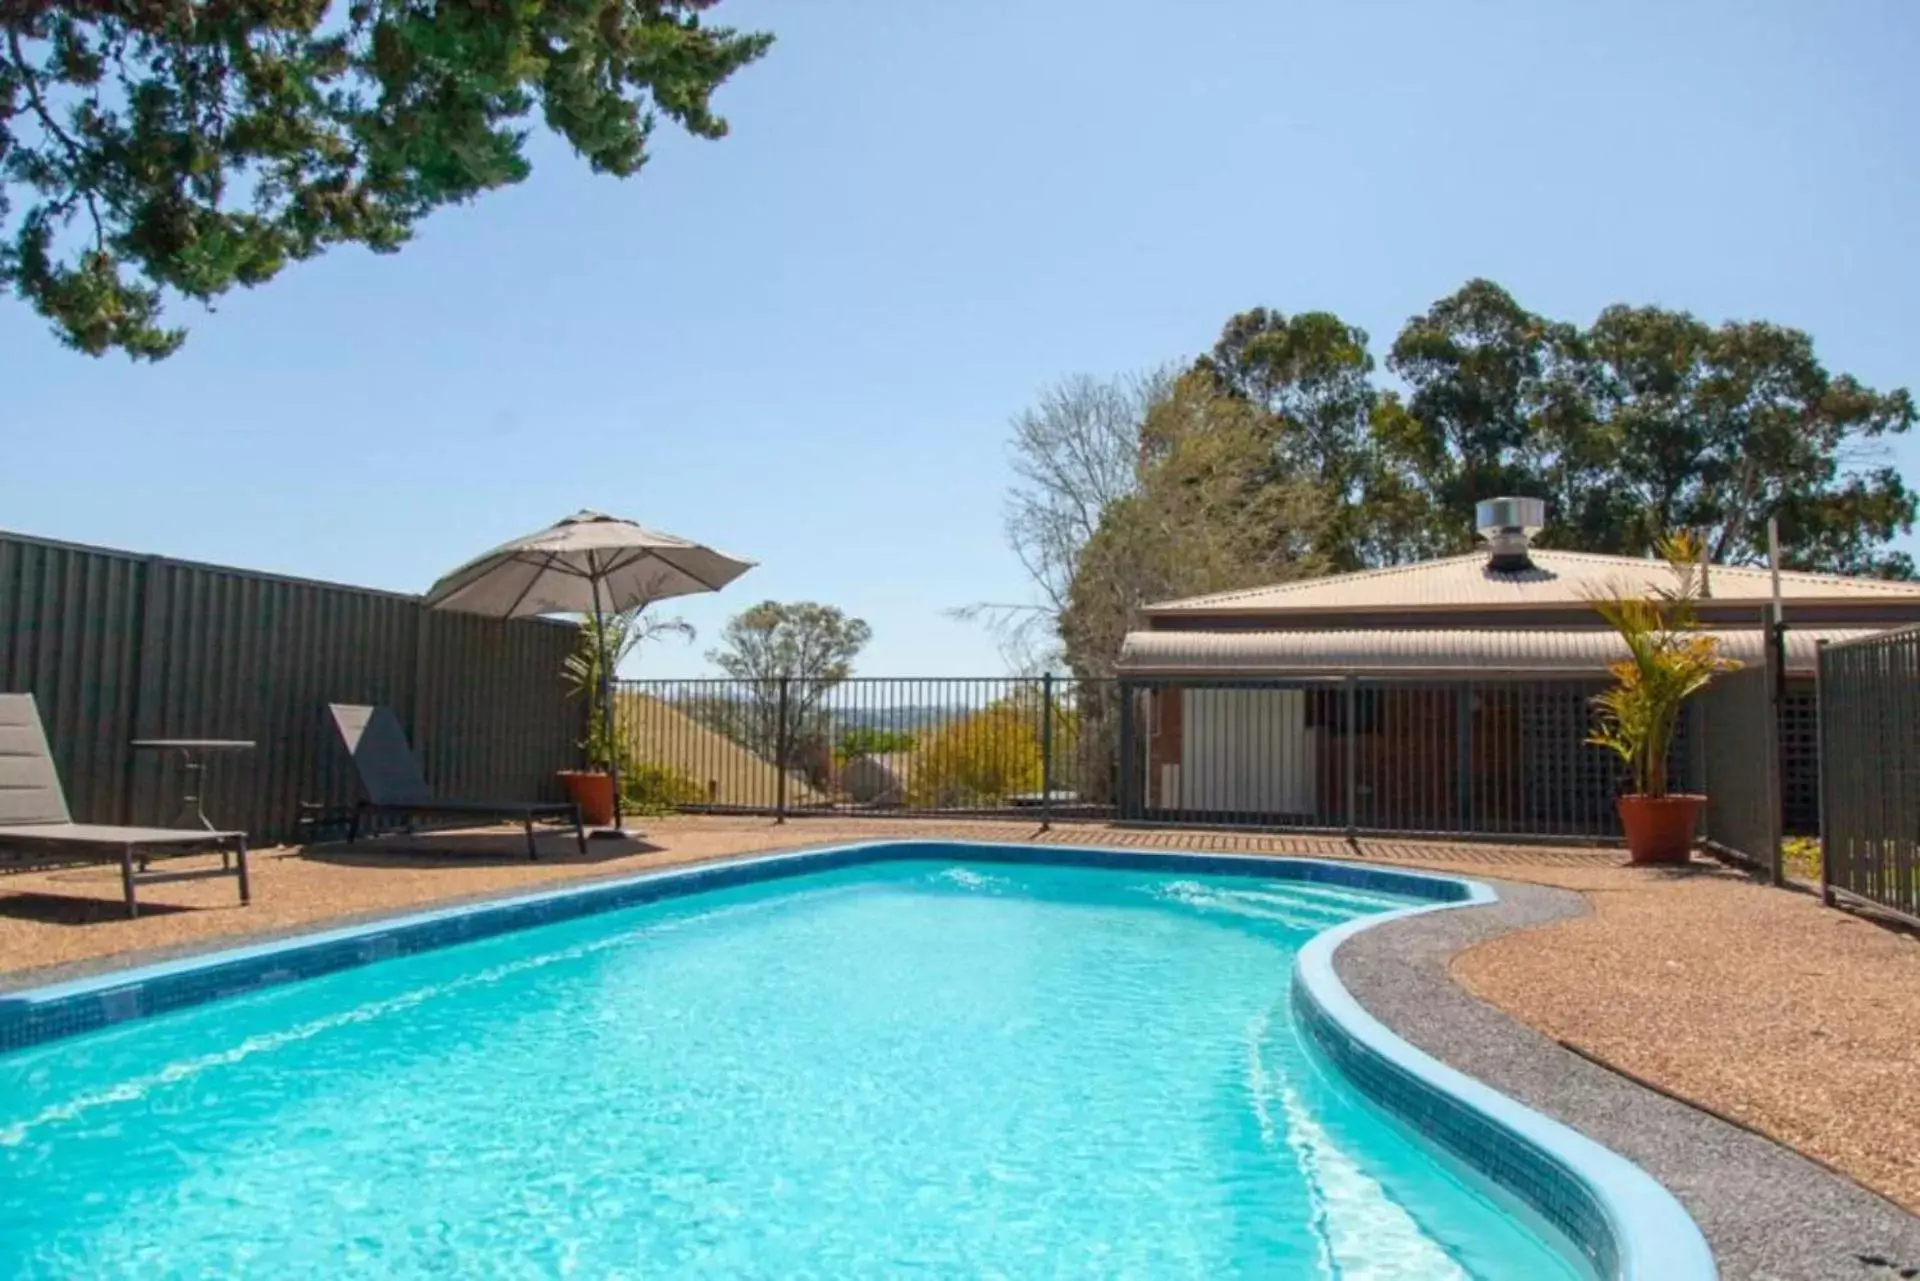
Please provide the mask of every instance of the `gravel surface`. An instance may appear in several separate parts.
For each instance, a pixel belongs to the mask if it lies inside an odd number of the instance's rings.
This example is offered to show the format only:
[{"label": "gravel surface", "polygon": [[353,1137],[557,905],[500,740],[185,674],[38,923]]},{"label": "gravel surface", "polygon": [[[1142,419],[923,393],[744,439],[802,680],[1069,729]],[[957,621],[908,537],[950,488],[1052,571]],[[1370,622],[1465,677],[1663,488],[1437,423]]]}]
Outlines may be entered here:
[{"label": "gravel surface", "polygon": [[[1533,885],[1497,882],[1500,904],[1429,914],[1361,933],[1336,952],[1336,971],[1361,1003],[1412,1044],[1577,1129],[1638,1163],[1672,1191],[1700,1224],[1727,1280],[1891,1278],[1920,1263],[1920,1220],[1891,1202],[1765,1138],[1638,1085],[1555,1044],[1463,990],[1447,972],[1451,957],[1488,938],[1469,958],[1501,944],[1525,944],[1509,950],[1551,967],[1547,942],[1588,919],[1582,895]],[[1663,1041],[1676,1031],[1665,1016],[1649,1008],[1639,1021],[1644,1036]],[[1556,970],[1564,983],[1566,976],[1583,972],[1563,958]]]},{"label": "gravel surface", "polygon": [[1454,974],[1468,988],[1538,1030],[1831,1163],[1912,1210],[1920,1210],[1920,943],[1914,937],[1820,905],[1811,895],[1772,889],[1730,873],[1712,873],[1675,880],[1645,877],[1586,892],[1594,911],[1545,929],[1507,935],[1476,947],[1454,961]]}]

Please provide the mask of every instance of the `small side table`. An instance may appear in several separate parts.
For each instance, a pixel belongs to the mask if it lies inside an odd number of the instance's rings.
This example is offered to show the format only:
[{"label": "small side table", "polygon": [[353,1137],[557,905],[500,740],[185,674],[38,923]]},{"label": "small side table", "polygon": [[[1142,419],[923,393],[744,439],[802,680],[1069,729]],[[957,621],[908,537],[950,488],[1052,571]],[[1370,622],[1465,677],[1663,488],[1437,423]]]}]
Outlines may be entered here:
[{"label": "small side table", "polygon": [[[134,739],[131,745],[136,749],[180,752],[185,778],[180,811],[169,827],[200,827],[210,831],[219,830],[204,812],[202,803],[204,777],[208,759],[211,755],[254,750],[256,744],[253,740],[221,739]],[[222,851],[223,867],[230,856]]]}]

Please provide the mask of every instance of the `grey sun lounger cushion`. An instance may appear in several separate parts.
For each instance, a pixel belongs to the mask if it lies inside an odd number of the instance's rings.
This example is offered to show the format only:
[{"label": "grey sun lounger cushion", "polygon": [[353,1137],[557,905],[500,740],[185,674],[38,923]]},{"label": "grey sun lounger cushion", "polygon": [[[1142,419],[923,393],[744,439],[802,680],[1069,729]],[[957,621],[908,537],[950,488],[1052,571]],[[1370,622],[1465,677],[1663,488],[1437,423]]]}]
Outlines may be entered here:
[{"label": "grey sun lounger cushion", "polygon": [[[0,845],[84,849],[113,852],[122,861],[125,898],[130,916],[137,914],[134,886],[137,880],[193,879],[205,875],[237,875],[242,903],[249,902],[244,833],[73,822],[35,700],[31,694],[0,694]],[[155,847],[204,847],[214,845],[232,848],[239,854],[237,869],[214,872],[192,872],[139,876],[134,869],[134,849]]]},{"label": "grey sun lounger cushion", "polygon": [[77,823],[73,821],[32,694],[0,694],[0,836],[26,840],[113,845],[192,844],[239,836],[243,833]]},{"label": "grey sun lounger cushion", "polygon": [[91,824],[66,822],[62,823],[0,824],[0,840],[55,841],[103,845],[133,845],[138,846],[207,844],[244,835],[239,832]]},{"label": "grey sun lounger cushion", "polygon": [[423,776],[416,758],[395,715],[386,706],[329,705],[339,733],[354,762],[369,803],[382,808],[432,810],[437,812],[482,814],[563,813],[572,810],[570,804],[561,802],[531,802],[437,797]]},{"label": "grey sun lounger cushion", "polygon": [[32,694],[0,694],[0,827],[71,823],[71,817]]},{"label": "grey sun lounger cushion", "polygon": [[329,707],[342,741],[351,756],[368,800],[375,805],[401,807],[431,804],[435,799],[396,717],[387,707],[333,704]]},{"label": "grey sun lounger cushion", "polygon": [[[353,761],[366,798],[358,809],[422,815],[514,817],[526,822],[529,857],[537,857],[531,825],[536,817],[570,822],[583,852],[586,838],[577,807],[566,802],[534,802],[437,797],[426,780],[394,712],[384,706],[332,704],[328,707],[342,742]],[[357,819],[348,841],[359,835]]]}]

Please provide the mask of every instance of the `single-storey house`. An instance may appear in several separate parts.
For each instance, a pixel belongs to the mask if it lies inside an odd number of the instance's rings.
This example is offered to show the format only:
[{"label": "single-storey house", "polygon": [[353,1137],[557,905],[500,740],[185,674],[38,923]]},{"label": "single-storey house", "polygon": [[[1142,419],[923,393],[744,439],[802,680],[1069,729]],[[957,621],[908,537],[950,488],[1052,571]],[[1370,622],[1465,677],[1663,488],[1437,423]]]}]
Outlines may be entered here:
[{"label": "single-storey house", "polygon": [[[1664,561],[1532,548],[1541,513],[1534,499],[1482,504],[1487,549],[1448,558],[1153,604],[1125,640],[1118,672],[1132,690],[1133,809],[1144,816],[1413,831],[1584,834],[1611,832],[1621,773],[1615,757],[1585,741],[1593,723],[1589,698],[1606,684],[1606,666],[1627,652],[1591,607],[1592,595],[1622,588],[1639,595],[1674,582]],[[1788,832],[1816,829],[1817,773],[1813,687],[1817,642],[1851,639],[1920,621],[1920,584],[1781,571],[1777,586],[1786,628],[1779,728],[1782,803]],[[1699,613],[1727,654],[1750,669],[1722,683],[1762,690],[1773,575],[1765,568],[1711,566]],[[1697,711],[1683,727],[1674,765],[1680,783],[1706,770],[1697,753],[1711,750]]]}]

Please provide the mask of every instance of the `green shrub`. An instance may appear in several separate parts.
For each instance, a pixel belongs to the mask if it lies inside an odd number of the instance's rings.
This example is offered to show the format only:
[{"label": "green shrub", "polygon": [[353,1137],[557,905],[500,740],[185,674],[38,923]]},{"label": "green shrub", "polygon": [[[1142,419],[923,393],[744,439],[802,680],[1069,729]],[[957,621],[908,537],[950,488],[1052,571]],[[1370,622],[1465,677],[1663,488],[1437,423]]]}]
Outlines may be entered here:
[{"label": "green shrub", "polygon": [[682,806],[702,803],[706,798],[706,789],[692,777],[669,766],[657,764],[635,764],[624,768],[621,776],[623,796],[627,807],[641,815],[669,813]]},{"label": "green shrub", "polygon": [[1789,877],[1817,882],[1821,874],[1821,847],[1818,838],[1794,837],[1783,840],[1781,848],[1784,868]]},{"label": "green shrub", "polygon": [[914,734],[873,727],[853,727],[842,732],[835,748],[836,757],[843,763],[861,755],[873,756],[912,751],[917,746]]}]

